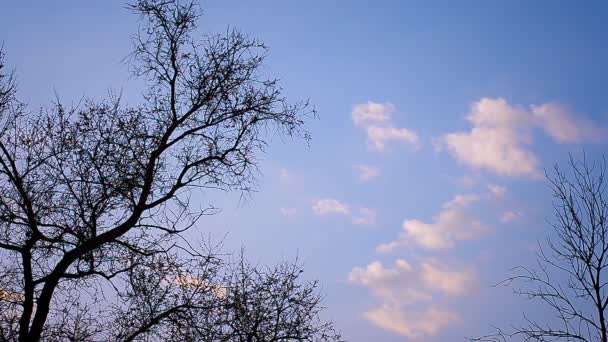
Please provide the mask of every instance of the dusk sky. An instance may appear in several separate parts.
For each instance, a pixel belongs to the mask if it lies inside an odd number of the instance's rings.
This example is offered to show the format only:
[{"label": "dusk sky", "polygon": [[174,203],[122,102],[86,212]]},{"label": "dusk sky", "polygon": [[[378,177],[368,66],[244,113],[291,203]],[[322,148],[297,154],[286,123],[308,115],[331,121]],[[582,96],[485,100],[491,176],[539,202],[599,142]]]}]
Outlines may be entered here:
[{"label": "dusk sky", "polygon": [[[504,326],[521,321],[523,310],[542,320],[552,320],[548,312],[512,294],[512,289],[491,286],[510,275],[509,267],[534,264],[538,243],[551,235],[552,199],[544,174],[556,164],[566,166],[569,154],[598,160],[608,143],[608,102],[606,94],[608,75],[608,1],[295,1],[204,0],[199,32],[222,32],[234,27],[262,40],[270,49],[264,72],[279,79],[290,101],[310,100],[318,112],[318,118],[308,121],[311,143],[275,136],[261,160],[258,191],[242,199],[239,193],[197,192],[194,198],[203,205],[214,204],[223,212],[201,220],[192,238],[209,235],[231,252],[245,246],[249,258],[264,265],[298,257],[304,264],[307,278],[321,281],[326,318],[333,319],[348,341],[458,341],[492,332],[492,325]],[[124,59],[131,50],[130,36],[137,31],[137,19],[124,8],[124,1],[61,1],[5,0],[0,7],[0,36],[9,66],[15,70],[22,100],[33,110],[51,104],[57,95],[64,103],[76,103],[84,97],[103,98],[109,90],[122,91],[125,103],[138,104],[143,87],[129,75]]]}]

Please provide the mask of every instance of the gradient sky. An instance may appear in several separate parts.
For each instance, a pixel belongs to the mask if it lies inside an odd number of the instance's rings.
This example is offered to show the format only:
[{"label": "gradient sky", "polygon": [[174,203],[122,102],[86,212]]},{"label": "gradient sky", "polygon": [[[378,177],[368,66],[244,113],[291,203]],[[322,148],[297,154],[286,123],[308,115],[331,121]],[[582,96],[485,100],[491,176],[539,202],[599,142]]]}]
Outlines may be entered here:
[{"label": "gradient sky", "polygon": [[[608,113],[605,84],[608,79],[608,3],[604,1],[283,1],[203,0],[205,13],[200,26],[201,31],[222,32],[232,26],[261,39],[271,48],[265,71],[280,78],[290,100],[310,99],[320,114],[308,126],[313,135],[312,144],[276,138],[262,159],[259,191],[244,201],[234,194],[199,193],[198,200],[224,208],[221,214],[202,221],[196,234],[209,234],[224,241],[228,251],[245,245],[251,258],[264,264],[298,256],[305,264],[307,277],[320,279],[326,297],[326,317],[333,319],[349,341],[454,341],[491,331],[490,324],[505,325],[519,321],[522,310],[531,310],[536,317],[548,317],[546,312],[512,295],[509,289],[490,286],[508,275],[509,266],[533,264],[537,241],[551,234],[545,219],[551,217],[551,194],[543,177],[544,170],[565,162],[569,153],[597,158],[606,147]],[[142,90],[137,81],[129,78],[122,58],[130,52],[130,36],[138,28],[134,18],[123,7],[123,1],[6,1],[0,5],[0,39],[19,80],[21,98],[35,108],[51,103],[56,93],[65,103],[76,102],[84,96],[103,97],[109,89],[122,90],[127,102],[136,103]]]}]

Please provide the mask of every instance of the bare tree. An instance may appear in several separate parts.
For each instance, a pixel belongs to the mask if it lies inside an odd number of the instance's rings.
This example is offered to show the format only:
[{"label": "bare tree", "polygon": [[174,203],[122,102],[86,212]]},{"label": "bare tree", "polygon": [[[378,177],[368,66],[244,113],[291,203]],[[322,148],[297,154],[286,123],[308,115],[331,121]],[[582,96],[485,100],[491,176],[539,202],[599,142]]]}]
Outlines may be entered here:
[{"label": "bare tree", "polygon": [[235,261],[225,262],[223,258],[216,258],[212,254],[202,255],[192,255],[188,258],[168,258],[164,255],[153,260],[147,259],[151,263],[132,269],[129,274],[131,286],[125,291],[118,290],[121,304],[114,305],[112,313],[112,326],[117,329],[114,338],[120,341],[174,340],[187,341],[300,341],[340,341],[340,336],[331,323],[323,322],[319,318],[321,298],[317,290],[317,282],[301,282],[302,266],[298,263],[285,262],[273,268],[255,267],[245,262],[242,255]]},{"label": "bare tree", "polygon": [[72,109],[59,103],[33,114],[17,98],[17,87],[11,73],[6,71],[0,53],[0,339],[6,341],[177,340],[233,341],[326,340],[340,339],[331,326],[318,320],[319,299],[315,283],[302,282],[298,267],[285,266],[266,272],[251,266],[234,267],[212,248],[193,247],[187,233],[201,217],[218,212],[215,207],[199,208],[191,199],[192,191],[235,190],[247,193],[255,184],[257,155],[264,151],[268,134],[277,133],[309,139],[303,127],[304,119],[313,113],[306,103],[287,104],[276,80],[263,78],[261,69],[266,51],[264,45],[235,30],[222,35],[195,35],[199,10],[194,3],[175,0],[139,0],[126,7],[140,17],[140,31],[133,37],[134,49],[128,61],[134,75],[145,79],[147,86],[141,106],[125,106],[116,95],[104,101],[87,100]]},{"label": "bare tree", "polygon": [[515,282],[522,282],[523,286],[515,289],[516,293],[526,298],[544,303],[555,314],[549,322],[541,322],[524,315],[525,324],[513,326],[507,331],[499,329],[496,334],[474,339],[474,341],[504,341],[515,338],[525,341],[608,341],[606,310],[608,303],[608,294],[606,290],[608,279],[608,206],[607,190],[608,182],[606,178],[607,167],[605,158],[600,162],[590,162],[585,157],[581,160],[575,160],[571,157],[568,171],[563,171],[556,166],[553,174],[547,176],[553,191],[555,216],[550,222],[555,234],[554,239],[548,239],[546,248],[539,247],[537,268],[519,267],[515,268],[518,274],[500,283],[507,286]]}]

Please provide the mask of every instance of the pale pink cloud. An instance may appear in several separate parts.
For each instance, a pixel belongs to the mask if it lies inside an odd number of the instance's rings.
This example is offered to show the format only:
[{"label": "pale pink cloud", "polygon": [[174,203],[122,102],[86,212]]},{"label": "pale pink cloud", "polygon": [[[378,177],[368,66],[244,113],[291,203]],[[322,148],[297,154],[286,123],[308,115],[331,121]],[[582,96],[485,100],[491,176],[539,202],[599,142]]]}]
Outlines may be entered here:
[{"label": "pale pink cloud", "polygon": [[316,201],[312,207],[313,211],[318,215],[326,215],[333,214],[350,215],[350,207],[346,204],[332,198],[325,198]]},{"label": "pale pink cloud", "polygon": [[526,113],[523,109],[511,106],[503,99],[488,99],[484,98],[473,105],[467,119],[473,126],[470,132],[451,133],[444,136],[444,142],[449,152],[460,161],[474,168],[487,169],[506,176],[538,176],[538,160],[532,152],[525,149],[532,141],[527,130],[525,130],[527,118]]},{"label": "pale pink cloud", "polygon": [[559,143],[577,143],[585,141],[597,141],[604,140],[608,133],[605,127],[599,125],[586,118],[577,116],[563,106],[556,103],[548,103],[537,106],[532,106],[531,113],[537,120],[538,125],[550,136]]},{"label": "pale pink cloud", "polygon": [[439,144],[440,147],[444,147],[458,160],[464,164],[477,169],[485,169],[504,176],[517,176],[540,177],[538,157],[529,149],[532,143],[532,128],[539,127],[558,143],[600,140],[607,133],[605,129],[587,119],[576,116],[563,107],[553,103],[544,104],[527,108],[511,105],[504,99],[483,98],[477,102],[473,104],[467,118],[472,126],[470,132],[455,132],[444,135]]},{"label": "pale pink cloud", "polygon": [[365,126],[371,124],[385,123],[391,120],[392,116],[396,110],[395,106],[390,103],[378,103],[370,101],[364,104],[357,104],[353,106],[352,114],[352,118],[355,124],[359,126]]},{"label": "pale pink cloud", "polygon": [[281,182],[289,182],[291,179],[291,175],[289,171],[285,168],[281,168],[279,171],[279,178]]},{"label": "pale pink cloud", "polygon": [[335,215],[340,215],[349,218],[354,225],[375,225],[377,214],[375,210],[367,207],[354,207],[346,203],[333,198],[323,198],[313,202],[312,209],[315,214],[320,216]]},{"label": "pale pink cloud", "polygon": [[516,220],[520,217],[521,217],[521,213],[514,211],[506,211],[501,215],[500,220],[501,222],[505,223],[509,223]]},{"label": "pale pink cloud", "polygon": [[426,287],[434,288],[446,294],[456,296],[463,295],[473,288],[471,272],[468,272],[460,270],[450,270],[447,266],[431,261],[426,261],[421,264],[420,273],[422,277],[422,281]]},{"label": "pale pink cloud", "polygon": [[472,214],[469,205],[480,200],[480,196],[473,194],[467,194],[456,196],[442,206],[442,210],[429,223],[414,219],[410,220],[405,220],[402,225],[402,231],[398,239],[392,242],[379,245],[376,249],[382,253],[390,252],[402,247],[412,244],[428,249],[447,249],[453,247],[455,241],[476,239],[482,235],[487,231],[487,227],[478,219]]},{"label": "pale pink cloud", "polygon": [[507,190],[506,187],[494,184],[490,184],[489,186],[488,184],[488,189],[493,196],[497,198],[501,198],[505,195]]},{"label": "pale pink cloud", "polygon": [[426,336],[434,336],[441,330],[461,320],[459,316],[453,312],[444,308],[438,307],[427,307],[414,312],[402,308],[389,305],[385,305],[378,308],[373,309],[365,313],[365,317],[372,323],[380,328],[411,338],[420,338]]},{"label": "pale pink cloud", "polygon": [[364,104],[357,104],[353,106],[352,118],[355,125],[366,129],[368,145],[370,149],[378,151],[384,151],[387,143],[392,141],[405,143],[417,147],[419,144],[419,139],[416,133],[406,128],[395,127],[392,123],[392,117],[396,110],[395,106],[390,103],[378,103],[370,101]]},{"label": "pale pink cloud", "polygon": [[375,223],[377,215],[376,212],[372,209],[364,207],[363,207],[358,210],[356,215],[353,218],[352,223],[358,225],[371,225]]},{"label": "pale pink cloud", "polygon": [[295,216],[297,212],[297,209],[295,208],[288,208],[282,207],[281,206],[280,211],[283,216],[290,217]]},{"label": "pale pink cloud", "polygon": [[456,183],[461,186],[467,188],[472,188],[476,186],[478,182],[478,179],[468,175],[465,175],[456,180]]},{"label": "pale pink cloud", "polygon": [[358,178],[360,182],[367,182],[374,178],[378,176],[380,172],[378,168],[374,166],[368,165],[357,165],[354,167],[358,172]]},{"label": "pale pink cloud", "polygon": [[421,261],[417,266],[401,259],[397,259],[392,267],[385,267],[381,262],[374,262],[364,267],[356,267],[349,273],[349,282],[366,287],[380,302],[379,306],[366,312],[365,316],[370,322],[379,327],[407,337],[421,337],[435,335],[442,329],[460,320],[459,315],[446,306],[448,299],[465,295],[477,288],[477,278],[474,272],[465,268],[454,268],[435,260],[429,259]]},{"label": "pale pink cloud", "polygon": [[379,151],[385,151],[386,143],[392,141],[399,141],[414,145],[418,144],[418,138],[417,134],[405,128],[399,128],[391,126],[371,126],[367,128],[368,142],[370,148]]}]

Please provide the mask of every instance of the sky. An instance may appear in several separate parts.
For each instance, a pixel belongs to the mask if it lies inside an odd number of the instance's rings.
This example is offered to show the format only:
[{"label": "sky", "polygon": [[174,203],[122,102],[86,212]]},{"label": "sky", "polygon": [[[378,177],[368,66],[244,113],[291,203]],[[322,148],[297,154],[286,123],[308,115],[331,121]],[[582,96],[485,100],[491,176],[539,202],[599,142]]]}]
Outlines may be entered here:
[{"label": "sky", "polygon": [[[205,13],[200,22],[200,32],[223,32],[231,26],[262,40],[271,49],[263,72],[280,79],[289,100],[311,100],[319,116],[306,124],[312,135],[311,144],[275,136],[261,162],[261,177],[255,193],[244,199],[237,194],[198,193],[197,200],[223,208],[221,213],[200,222],[197,232],[223,241],[226,249],[235,250],[245,245],[249,257],[263,265],[297,257],[304,262],[307,278],[320,280],[325,298],[324,317],[334,320],[348,341],[459,341],[493,331],[490,326],[521,322],[521,313],[528,310],[541,319],[550,319],[549,313],[513,295],[511,289],[491,286],[509,275],[510,266],[534,264],[537,241],[550,236],[551,194],[543,174],[557,164],[565,166],[569,154],[599,159],[608,139],[608,104],[605,94],[608,71],[608,3],[604,1],[319,1],[200,0]],[[57,96],[63,101],[76,103],[84,96],[102,98],[110,89],[122,91],[127,102],[138,103],[142,87],[131,77],[123,59],[130,51],[130,37],[138,26],[121,1],[4,1],[0,7],[0,33],[9,65],[15,69],[22,99],[34,108],[50,104]]]}]

